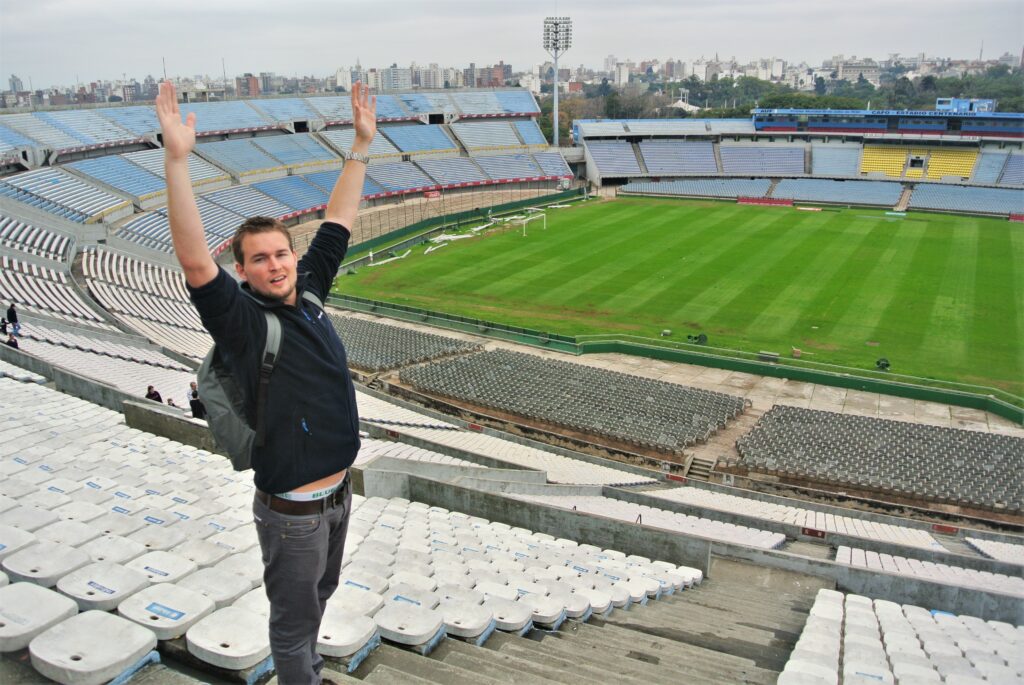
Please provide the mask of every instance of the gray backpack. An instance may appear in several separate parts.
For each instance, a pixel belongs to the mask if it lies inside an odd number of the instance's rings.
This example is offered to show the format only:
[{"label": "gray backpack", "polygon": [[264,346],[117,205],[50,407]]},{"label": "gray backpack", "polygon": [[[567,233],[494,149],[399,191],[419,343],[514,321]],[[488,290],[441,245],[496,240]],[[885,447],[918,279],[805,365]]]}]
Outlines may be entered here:
[{"label": "gray backpack", "polygon": [[[273,310],[265,309],[267,336],[260,364],[256,406],[256,426],[251,426],[246,419],[243,396],[237,383],[220,358],[216,345],[208,352],[198,370],[197,377],[200,396],[207,411],[207,422],[217,447],[226,453],[235,471],[243,471],[251,468],[252,448],[264,445],[265,431],[265,411],[270,379],[279,355],[282,337],[281,321]],[[301,298],[323,310],[323,303],[313,293],[304,292]]]}]

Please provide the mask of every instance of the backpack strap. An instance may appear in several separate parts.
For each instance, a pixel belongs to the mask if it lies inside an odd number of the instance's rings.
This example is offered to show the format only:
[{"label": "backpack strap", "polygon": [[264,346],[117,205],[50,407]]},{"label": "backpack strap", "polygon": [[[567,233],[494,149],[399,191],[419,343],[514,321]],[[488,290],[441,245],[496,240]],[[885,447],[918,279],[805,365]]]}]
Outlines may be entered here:
[{"label": "backpack strap", "polygon": [[323,310],[324,306],[321,300],[313,293],[309,291],[303,291],[302,295],[302,299],[314,305],[319,309]]},{"label": "backpack strap", "polygon": [[280,321],[275,313],[270,310],[264,310],[267,324],[267,336],[260,364],[257,397],[255,437],[255,444],[262,447],[265,442],[265,413],[270,379],[280,351],[282,334]]}]

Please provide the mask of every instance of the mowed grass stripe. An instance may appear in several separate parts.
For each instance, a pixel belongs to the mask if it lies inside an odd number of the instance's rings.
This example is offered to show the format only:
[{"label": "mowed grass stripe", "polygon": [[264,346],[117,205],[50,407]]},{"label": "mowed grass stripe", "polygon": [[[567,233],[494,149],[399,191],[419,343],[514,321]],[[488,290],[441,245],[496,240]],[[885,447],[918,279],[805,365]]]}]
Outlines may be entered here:
[{"label": "mowed grass stripe", "polygon": [[699,329],[708,333],[713,344],[751,351],[802,346],[817,361],[871,369],[879,356],[890,357],[895,372],[999,387],[1024,395],[1024,262],[1024,227],[998,219],[912,213],[898,221],[878,211],[859,209],[815,213],[697,201],[615,200],[548,212],[548,231],[531,222],[526,239],[514,227],[476,239],[456,242],[425,257],[419,247],[409,259],[340,278],[340,292],[567,334],[626,332],[655,338],[663,328],[673,328],[675,340]]},{"label": "mowed grass stripe", "polygon": [[879,224],[877,221],[861,220],[854,224],[846,225],[838,221],[833,221],[820,229],[819,236],[822,241],[806,262],[795,264],[795,272],[789,277],[778,281],[773,296],[751,324],[750,330],[769,337],[790,339],[797,343],[799,332],[796,325],[802,314],[822,293],[832,291],[836,286],[836,276],[844,270],[857,250],[872,237]]}]

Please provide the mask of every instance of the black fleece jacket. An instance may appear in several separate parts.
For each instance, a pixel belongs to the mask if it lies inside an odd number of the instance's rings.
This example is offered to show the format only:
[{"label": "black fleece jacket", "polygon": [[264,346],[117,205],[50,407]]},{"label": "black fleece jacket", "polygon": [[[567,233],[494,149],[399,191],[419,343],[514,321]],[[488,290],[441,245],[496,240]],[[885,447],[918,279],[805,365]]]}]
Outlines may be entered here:
[{"label": "black fleece jacket", "polygon": [[254,486],[265,492],[281,494],[351,466],[360,446],[354,385],[349,374],[345,350],[326,313],[303,300],[300,294],[307,289],[324,302],[347,248],[350,232],[338,223],[324,222],[298,265],[296,307],[262,297],[250,290],[248,297],[237,282],[221,268],[213,281],[188,291],[202,321],[214,340],[222,359],[244,394],[248,421],[254,427],[259,363],[266,340],[265,308],[276,312],[282,324],[281,351],[270,381],[266,411],[265,445],[253,449]]}]

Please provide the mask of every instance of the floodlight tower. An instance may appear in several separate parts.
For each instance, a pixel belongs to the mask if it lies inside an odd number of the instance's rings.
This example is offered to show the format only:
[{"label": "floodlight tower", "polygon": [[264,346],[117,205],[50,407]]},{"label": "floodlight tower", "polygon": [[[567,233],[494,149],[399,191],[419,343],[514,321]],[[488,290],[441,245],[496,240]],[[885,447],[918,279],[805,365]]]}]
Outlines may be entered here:
[{"label": "floodlight tower", "polygon": [[555,147],[559,146],[559,85],[558,62],[559,55],[571,48],[572,36],[572,23],[570,17],[548,17],[544,19],[543,46],[552,57],[554,62],[553,141]]}]

